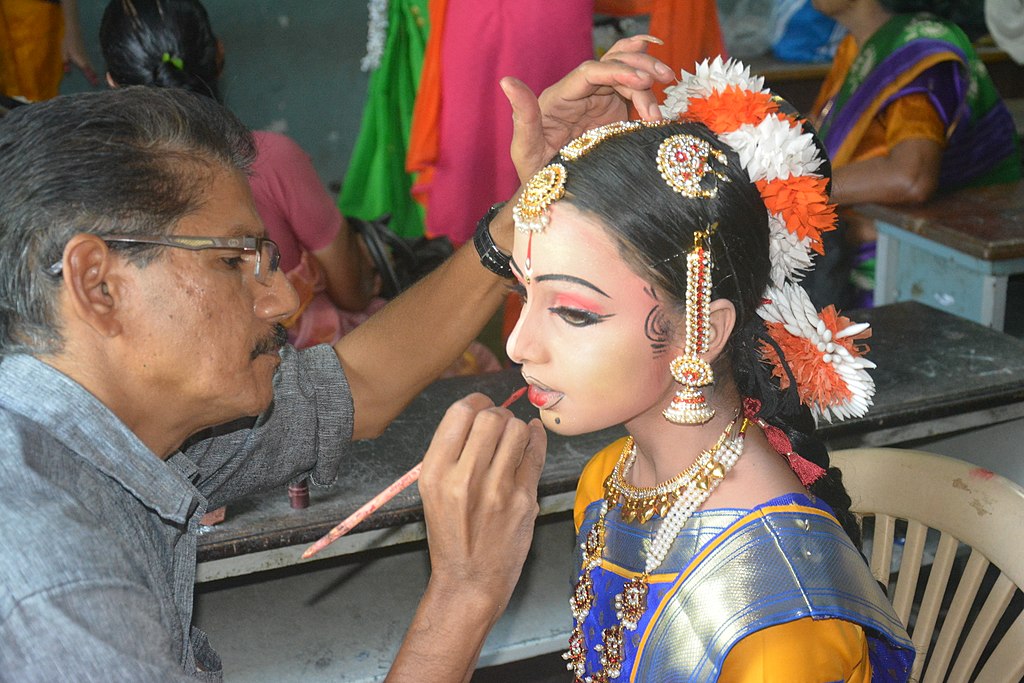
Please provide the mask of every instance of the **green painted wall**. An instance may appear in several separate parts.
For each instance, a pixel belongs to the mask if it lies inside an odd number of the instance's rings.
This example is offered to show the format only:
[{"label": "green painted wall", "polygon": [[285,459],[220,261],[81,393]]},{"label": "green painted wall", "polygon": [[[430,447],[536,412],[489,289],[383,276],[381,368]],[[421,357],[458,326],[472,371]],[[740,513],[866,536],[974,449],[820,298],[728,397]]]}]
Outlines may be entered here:
[{"label": "green painted wall", "polygon": [[[365,53],[368,13],[366,0],[203,0],[216,33],[225,44],[226,63],[221,85],[225,102],[250,128],[279,130],[293,137],[311,156],[324,184],[342,181],[357,136],[366,95],[368,75],[360,70],[359,62]],[[98,45],[98,28],[106,0],[79,0],[81,26],[97,72],[105,70]],[[91,87],[77,70],[64,79],[61,92],[77,92]]]}]

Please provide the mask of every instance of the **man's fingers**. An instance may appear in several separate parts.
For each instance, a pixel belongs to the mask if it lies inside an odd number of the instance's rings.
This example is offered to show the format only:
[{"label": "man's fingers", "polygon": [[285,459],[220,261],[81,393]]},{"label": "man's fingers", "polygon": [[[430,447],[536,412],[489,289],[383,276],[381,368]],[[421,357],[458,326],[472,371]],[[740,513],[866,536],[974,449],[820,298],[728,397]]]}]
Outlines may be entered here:
[{"label": "man's fingers", "polygon": [[512,106],[514,119],[517,124],[539,124],[541,116],[540,110],[536,97],[530,88],[520,80],[511,76],[506,76],[499,81],[502,90]]},{"label": "man's fingers", "polygon": [[514,433],[516,421],[508,409],[495,407],[480,412],[475,419],[457,468],[462,470],[467,480],[477,482],[486,477],[491,468],[495,465],[494,461],[506,446],[506,433],[511,427]]},{"label": "man's fingers", "polygon": [[547,442],[547,433],[539,419],[535,418],[528,424],[528,441],[515,475],[516,484],[529,491],[536,492],[546,458]]},{"label": "man's fingers", "polygon": [[493,406],[493,401],[483,394],[475,393],[461,399],[448,408],[433,436],[424,459],[424,467],[429,470],[436,466],[456,463],[459,459],[473,426],[476,417],[479,412]]},{"label": "man's fingers", "polygon": [[492,484],[511,483],[515,480],[517,470],[523,462],[531,437],[531,431],[527,424],[517,419],[511,419],[505,426],[498,443],[488,476]]},{"label": "man's fingers", "polygon": [[525,83],[513,77],[505,77],[499,82],[512,108],[513,116],[513,134],[510,151],[511,157],[519,175],[521,183],[525,183],[534,171],[534,167],[544,162],[534,158],[538,150],[546,149],[542,125],[542,115],[537,98]]}]

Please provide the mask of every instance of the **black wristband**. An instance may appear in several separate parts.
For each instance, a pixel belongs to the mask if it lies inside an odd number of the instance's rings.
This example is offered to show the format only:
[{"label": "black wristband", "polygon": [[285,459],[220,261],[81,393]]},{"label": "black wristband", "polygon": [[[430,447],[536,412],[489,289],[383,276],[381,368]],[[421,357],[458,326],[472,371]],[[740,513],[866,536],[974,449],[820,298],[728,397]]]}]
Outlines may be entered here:
[{"label": "black wristband", "polygon": [[481,264],[490,271],[504,278],[512,278],[513,274],[510,264],[510,255],[505,254],[494,242],[489,230],[491,221],[506,203],[501,202],[491,206],[487,213],[479,220],[473,238],[473,242],[479,256]]}]

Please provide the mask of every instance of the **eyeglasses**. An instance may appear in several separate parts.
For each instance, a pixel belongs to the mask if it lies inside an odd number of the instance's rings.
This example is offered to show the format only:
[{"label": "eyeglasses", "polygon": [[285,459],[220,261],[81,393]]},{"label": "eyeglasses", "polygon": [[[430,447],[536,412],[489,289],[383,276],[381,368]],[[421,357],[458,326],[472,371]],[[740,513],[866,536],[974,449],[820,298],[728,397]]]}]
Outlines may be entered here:
[{"label": "eyeglasses", "polygon": [[[224,238],[186,235],[144,236],[99,235],[101,239],[110,243],[158,245],[197,251],[211,249],[225,249],[255,253],[254,279],[262,284],[269,285],[272,275],[279,270],[280,252],[278,245],[267,237],[228,237]],[[52,275],[59,275],[62,270],[62,261],[57,261],[46,270]]]}]

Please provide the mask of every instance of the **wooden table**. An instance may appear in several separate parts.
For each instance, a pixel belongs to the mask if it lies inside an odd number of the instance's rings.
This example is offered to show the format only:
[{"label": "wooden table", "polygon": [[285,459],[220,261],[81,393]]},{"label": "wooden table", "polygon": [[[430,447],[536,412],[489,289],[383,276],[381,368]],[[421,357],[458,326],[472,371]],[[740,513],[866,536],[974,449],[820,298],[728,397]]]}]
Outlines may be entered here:
[{"label": "wooden table", "polygon": [[[942,433],[950,423],[958,430],[1024,415],[1024,345],[1022,341],[917,303],[902,303],[851,313],[854,319],[872,322],[874,330],[869,357],[880,366],[873,373],[877,388],[874,406],[866,416],[833,425],[825,423],[818,430],[832,448],[895,444]],[[490,375],[442,380],[427,388],[378,439],[359,442],[343,467],[337,485],[328,489],[312,489],[309,508],[293,510],[283,489],[230,505],[226,521],[208,529],[201,537],[198,548],[199,582],[299,563],[301,551],[415,464],[422,456],[443,413],[452,402],[475,390],[501,401],[523,382],[517,371],[511,370]],[[545,513],[569,510],[578,475],[591,455],[624,433],[619,427],[569,439],[552,433],[549,437],[549,453],[539,488]],[[417,488],[409,487],[347,536],[335,542],[312,560],[423,538],[421,506]],[[536,410],[524,399],[512,408],[524,420],[536,415]]]},{"label": "wooden table", "polygon": [[999,330],[1003,329],[1006,310],[1008,278],[1024,272],[1024,180],[1015,183],[963,190],[918,206],[861,205],[856,212],[875,221],[878,235],[874,301],[878,305],[899,301],[918,301]]},{"label": "wooden table", "polygon": [[[516,371],[443,381],[430,386],[378,439],[358,443],[333,489],[312,491],[310,508],[291,510],[284,489],[229,506],[227,520],[206,532],[200,539],[196,618],[226,662],[226,683],[287,683],[311,680],[380,681],[385,676],[428,578],[429,567],[420,500],[415,486],[405,491],[351,534],[342,538],[311,561],[299,562],[300,551],[419,460],[443,411],[454,400],[477,389],[500,401],[522,382]],[[1024,341],[912,301],[851,314],[854,319],[871,321],[875,329],[870,356],[880,367],[873,373],[878,389],[875,405],[865,417],[819,429],[831,447],[901,444],[951,433],[977,433],[993,424],[1012,425],[1014,445],[1024,442]],[[570,439],[551,435],[549,453],[540,488],[542,512],[523,574],[509,607],[485,644],[480,662],[485,667],[562,650],[571,624],[567,602],[576,568],[572,563],[573,528],[570,511],[578,472],[593,453],[623,432],[614,429]],[[513,408],[520,417],[531,417],[536,411],[523,400]],[[986,451],[984,441],[974,437],[971,446]]]}]

